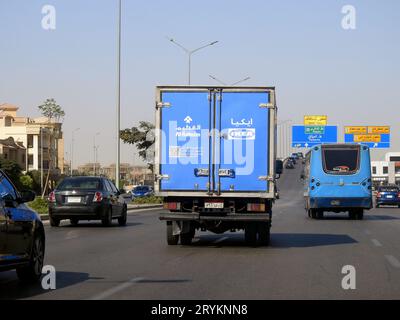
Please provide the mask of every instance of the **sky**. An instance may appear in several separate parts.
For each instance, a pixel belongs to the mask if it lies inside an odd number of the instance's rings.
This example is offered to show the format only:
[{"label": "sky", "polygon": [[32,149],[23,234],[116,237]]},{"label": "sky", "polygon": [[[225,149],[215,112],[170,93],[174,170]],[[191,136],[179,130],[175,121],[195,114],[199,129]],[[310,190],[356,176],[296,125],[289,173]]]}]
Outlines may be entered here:
[{"label": "sky", "polygon": [[[316,0],[180,1],[146,1],[122,0],[122,32],[121,129],[130,128],[142,120],[154,122],[155,86],[187,84],[187,57],[181,49],[167,40],[167,35],[192,50],[212,41],[219,41],[216,45],[197,52],[192,58],[192,85],[210,85],[218,83],[209,78],[210,74],[227,83],[233,83],[246,77],[252,77],[242,85],[276,86],[279,121],[292,120],[292,124],[302,124],[304,114],[327,114],[329,124],[339,126],[339,141],[343,141],[343,125],[390,125],[392,135],[392,149],[373,150],[373,159],[382,160],[386,151],[400,151],[400,103],[400,0],[370,0],[322,1]],[[75,133],[74,161],[76,165],[93,161],[93,138],[97,134],[99,160],[104,166],[115,162],[116,140],[117,0],[0,0],[0,103],[11,103],[20,107],[19,114],[32,117],[39,116],[37,107],[47,98],[54,98],[66,112],[63,126],[65,142],[66,158],[69,161],[72,131],[79,128]],[[56,10],[56,30],[42,29],[42,7],[51,4]],[[351,4],[356,10],[356,29],[342,29],[342,7]],[[134,164],[141,163],[133,146],[122,144],[121,161]]]}]

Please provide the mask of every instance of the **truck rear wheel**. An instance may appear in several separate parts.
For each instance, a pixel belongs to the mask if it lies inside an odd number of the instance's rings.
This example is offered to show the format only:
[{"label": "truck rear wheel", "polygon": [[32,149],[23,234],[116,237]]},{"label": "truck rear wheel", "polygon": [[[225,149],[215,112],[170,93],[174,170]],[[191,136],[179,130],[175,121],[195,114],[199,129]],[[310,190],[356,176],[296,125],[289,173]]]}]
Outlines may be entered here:
[{"label": "truck rear wheel", "polygon": [[179,235],[173,235],[173,226],[171,221],[167,221],[167,241],[168,245],[177,245],[179,240]]},{"label": "truck rear wheel", "polygon": [[250,222],[246,224],[245,229],[245,241],[248,245],[252,246],[256,246],[257,244],[257,224],[253,222]]},{"label": "truck rear wheel", "polygon": [[356,219],[359,220],[363,220],[364,215],[364,211],[363,209],[359,209],[358,211],[357,209],[356,215]]},{"label": "truck rear wheel", "polygon": [[264,246],[268,246],[270,243],[270,224],[267,222],[259,222],[257,228],[258,226],[258,233],[259,241],[260,245]]}]

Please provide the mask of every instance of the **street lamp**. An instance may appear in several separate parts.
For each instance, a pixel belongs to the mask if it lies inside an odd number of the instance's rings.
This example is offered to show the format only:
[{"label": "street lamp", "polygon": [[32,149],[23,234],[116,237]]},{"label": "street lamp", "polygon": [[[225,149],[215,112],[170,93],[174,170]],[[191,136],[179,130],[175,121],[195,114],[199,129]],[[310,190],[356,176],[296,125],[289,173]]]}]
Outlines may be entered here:
[{"label": "street lamp", "polygon": [[93,168],[94,176],[96,176],[96,136],[100,134],[100,132],[98,132],[94,135],[93,142],[94,157]]},{"label": "street lamp", "polygon": [[174,39],[170,38],[167,37],[168,40],[179,47],[183,50],[185,51],[185,52],[188,56],[188,83],[190,86],[191,82],[191,56],[195,53],[207,47],[214,45],[220,41],[214,41],[210,43],[200,47],[193,50],[190,50],[186,48],[182,45],[175,41]]},{"label": "street lamp", "polygon": [[73,174],[73,163],[74,147],[74,133],[79,130],[81,129],[79,128],[77,128],[73,130],[72,133],[71,150],[70,167],[70,176],[74,175]]},{"label": "street lamp", "polygon": [[[216,81],[225,86],[227,85],[226,83],[220,80],[214,76],[213,75],[209,75],[210,78]],[[229,86],[234,86],[238,84],[246,81],[250,79],[250,77],[247,77],[234,83]]]},{"label": "street lamp", "polygon": [[117,90],[116,123],[116,134],[117,144],[116,157],[115,176],[115,180],[117,188],[119,188],[120,172],[120,115],[121,93],[121,31],[122,9],[122,2],[123,1],[119,0],[118,5],[118,16],[117,39]]}]

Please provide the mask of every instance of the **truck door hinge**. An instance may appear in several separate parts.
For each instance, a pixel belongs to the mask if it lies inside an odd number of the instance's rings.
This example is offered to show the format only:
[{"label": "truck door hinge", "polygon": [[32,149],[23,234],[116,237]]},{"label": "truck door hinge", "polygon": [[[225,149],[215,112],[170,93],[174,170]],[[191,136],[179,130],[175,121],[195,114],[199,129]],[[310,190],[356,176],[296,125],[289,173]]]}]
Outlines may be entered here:
[{"label": "truck door hinge", "polygon": [[171,103],[167,102],[157,102],[156,104],[156,108],[169,108],[171,107]]},{"label": "truck door hinge", "polygon": [[275,108],[274,104],[270,103],[260,103],[259,106],[260,108],[275,109]]},{"label": "truck door hinge", "polygon": [[274,177],[270,176],[260,176],[259,175],[258,180],[265,181],[274,181]]},{"label": "truck door hinge", "polygon": [[156,175],[156,180],[168,180],[170,179],[169,175]]}]

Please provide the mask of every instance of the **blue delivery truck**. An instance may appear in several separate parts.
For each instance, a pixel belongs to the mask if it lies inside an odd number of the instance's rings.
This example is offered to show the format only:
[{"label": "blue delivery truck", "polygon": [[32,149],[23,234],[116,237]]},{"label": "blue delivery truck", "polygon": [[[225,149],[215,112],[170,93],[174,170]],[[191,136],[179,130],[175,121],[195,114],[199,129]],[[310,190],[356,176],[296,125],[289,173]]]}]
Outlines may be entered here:
[{"label": "blue delivery truck", "polygon": [[369,147],[365,145],[355,144],[324,144],[313,147],[305,156],[305,163],[301,177],[304,181],[304,186],[305,208],[310,218],[319,219],[323,218],[324,212],[349,212],[349,219],[355,219],[362,220],[364,215],[364,210],[368,210],[372,208],[372,191],[370,151]]},{"label": "blue delivery truck", "polygon": [[273,201],[275,197],[275,183],[282,169],[282,163],[276,160],[276,123],[277,111],[274,87],[227,87],[161,86],[156,88],[155,177],[155,194],[164,198],[164,207],[168,211],[161,214],[160,219],[166,223],[168,245],[175,245],[179,242],[184,245],[190,245],[197,230],[213,232],[219,234],[229,231],[244,230],[246,242],[251,245],[269,245]]}]

